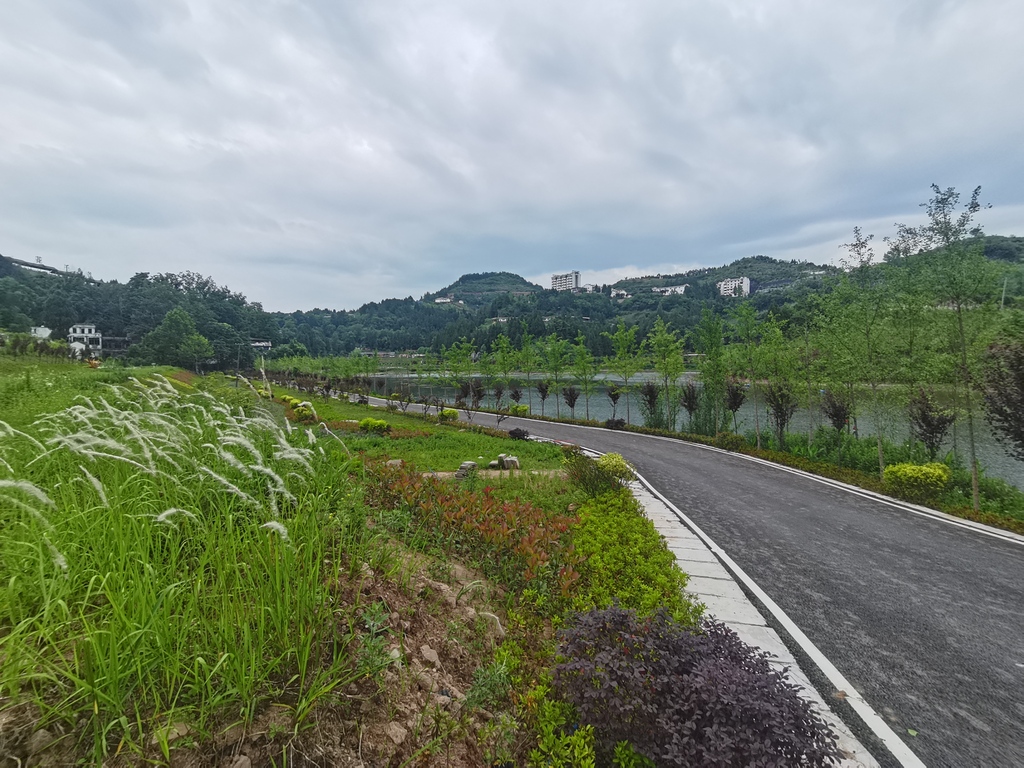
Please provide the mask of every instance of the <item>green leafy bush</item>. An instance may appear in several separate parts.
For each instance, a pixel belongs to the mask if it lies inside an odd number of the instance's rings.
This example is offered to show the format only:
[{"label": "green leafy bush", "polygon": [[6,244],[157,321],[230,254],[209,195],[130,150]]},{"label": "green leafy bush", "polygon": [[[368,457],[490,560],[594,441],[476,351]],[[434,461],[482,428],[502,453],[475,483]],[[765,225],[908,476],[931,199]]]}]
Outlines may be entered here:
[{"label": "green leafy bush", "polygon": [[437,419],[439,423],[450,423],[458,420],[458,411],[454,409],[445,408],[438,414]]},{"label": "green leafy bush", "polygon": [[311,407],[304,405],[298,405],[292,411],[294,419],[300,422],[310,423],[316,421],[316,414]]},{"label": "green leafy bush", "polygon": [[596,460],[598,467],[602,470],[618,480],[622,483],[626,483],[635,479],[635,468],[619,454],[615,453],[609,453],[603,455]]},{"label": "green leafy bush", "polygon": [[573,545],[582,562],[580,583],[572,603],[577,610],[608,607],[617,601],[624,607],[646,615],[663,606],[676,620],[693,624],[700,618],[700,608],[683,592],[688,580],[651,521],[644,516],[639,504],[627,490],[621,489],[586,502],[578,511],[580,521],[573,529]]},{"label": "green leafy bush", "polygon": [[588,496],[593,498],[621,487],[620,479],[600,465],[593,459],[584,454],[578,446],[573,445],[563,448],[563,466],[570,484],[580,489]]},{"label": "green leafy bush", "polygon": [[903,463],[890,465],[885,468],[883,477],[886,490],[899,498],[918,503],[927,503],[938,498],[951,480],[951,469],[944,464],[932,463],[921,465]]},{"label": "green leafy bush", "polygon": [[594,727],[589,725],[573,729],[568,726],[574,720],[572,707],[566,703],[549,698],[547,691],[543,691],[537,702],[537,719],[538,745],[529,753],[528,764],[531,768],[594,768],[596,761],[594,749]]},{"label": "green leafy bush", "polygon": [[581,727],[594,727],[597,757],[605,765],[627,752],[618,745],[627,740],[635,752],[658,765],[699,766],[781,765],[830,766],[839,757],[834,734],[792,684],[768,663],[768,654],[745,645],[732,630],[717,622],[705,620],[699,630],[677,624],[663,610],[645,619],[618,607],[579,614],[571,626],[560,633],[559,653],[564,660],[554,668],[554,693],[575,707]]},{"label": "green leafy bush", "polygon": [[391,431],[391,425],[384,420],[369,417],[362,419],[359,423],[359,430],[372,434],[383,435]]},{"label": "green leafy bush", "polygon": [[715,438],[714,443],[716,447],[726,450],[733,451],[739,451],[749,447],[747,440],[743,437],[737,434],[729,432],[719,432]]},{"label": "green leafy bush", "polygon": [[530,415],[530,407],[524,404],[522,405],[511,405],[509,408],[510,415],[515,416],[522,417]]}]

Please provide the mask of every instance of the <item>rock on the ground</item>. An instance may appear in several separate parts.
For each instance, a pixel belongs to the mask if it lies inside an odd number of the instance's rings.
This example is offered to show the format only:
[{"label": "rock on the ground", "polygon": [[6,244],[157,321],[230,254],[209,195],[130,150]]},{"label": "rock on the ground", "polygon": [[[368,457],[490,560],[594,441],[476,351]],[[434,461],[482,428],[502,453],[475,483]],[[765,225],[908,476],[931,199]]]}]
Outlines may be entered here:
[{"label": "rock on the ground", "polygon": [[167,726],[156,731],[151,738],[151,744],[156,745],[163,741],[172,742],[187,735],[191,732],[189,726],[184,723],[175,723],[175,724]]},{"label": "rock on the ground", "polygon": [[408,735],[408,731],[396,722],[390,722],[385,728],[386,734],[396,746],[402,744]]},{"label": "rock on the ground", "polygon": [[419,649],[424,660],[436,668],[441,664],[437,652],[428,645],[424,645]]},{"label": "rock on the ground", "polygon": [[27,742],[26,749],[28,755],[33,756],[42,752],[50,746],[54,742],[55,738],[53,734],[46,729],[39,729],[32,734]]},{"label": "rock on the ground", "polygon": [[429,674],[424,671],[420,671],[416,675],[415,679],[418,686],[424,691],[429,693],[437,688],[437,683]]}]

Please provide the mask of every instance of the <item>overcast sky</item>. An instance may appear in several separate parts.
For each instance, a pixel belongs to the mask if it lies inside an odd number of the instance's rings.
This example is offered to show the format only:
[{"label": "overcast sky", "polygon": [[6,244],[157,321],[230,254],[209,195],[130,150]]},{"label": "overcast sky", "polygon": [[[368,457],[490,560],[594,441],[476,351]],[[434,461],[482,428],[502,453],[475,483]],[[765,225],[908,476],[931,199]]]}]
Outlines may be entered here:
[{"label": "overcast sky", "polygon": [[551,271],[581,270],[585,283],[724,263],[751,254],[832,262],[856,224],[882,238],[896,221],[914,222],[933,182],[968,192],[978,184],[994,207],[981,218],[988,233],[1024,235],[1024,5],[1018,0],[712,0],[543,2],[347,0],[0,0],[0,254],[126,282],[135,272],[200,272],[274,310],[356,307],[368,301],[435,291],[467,272],[510,270],[548,286]]}]

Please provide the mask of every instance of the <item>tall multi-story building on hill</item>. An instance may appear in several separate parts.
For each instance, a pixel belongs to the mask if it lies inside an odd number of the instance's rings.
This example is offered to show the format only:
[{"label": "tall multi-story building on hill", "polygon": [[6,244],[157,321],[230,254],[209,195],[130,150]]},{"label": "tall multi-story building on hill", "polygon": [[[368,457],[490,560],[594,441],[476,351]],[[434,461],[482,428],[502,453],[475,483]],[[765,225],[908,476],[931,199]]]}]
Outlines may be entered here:
[{"label": "tall multi-story building on hill", "polygon": [[576,270],[561,274],[553,274],[551,280],[551,286],[552,290],[560,291],[571,290],[578,290],[580,287],[580,273]]},{"label": "tall multi-story building on hill", "polygon": [[721,296],[748,296],[750,293],[750,280],[746,277],[741,277],[737,278],[728,278],[716,284]]}]

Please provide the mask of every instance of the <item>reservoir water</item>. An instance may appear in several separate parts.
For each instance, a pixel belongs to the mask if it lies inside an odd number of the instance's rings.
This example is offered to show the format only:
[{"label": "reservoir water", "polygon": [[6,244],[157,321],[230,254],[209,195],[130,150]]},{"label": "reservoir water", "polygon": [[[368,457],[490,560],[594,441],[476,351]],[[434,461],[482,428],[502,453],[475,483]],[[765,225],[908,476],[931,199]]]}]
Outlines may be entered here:
[{"label": "reservoir water", "polygon": [[[986,475],[1000,478],[1024,490],[1024,462],[1013,457],[999,441],[984,418],[982,409],[978,408],[975,424],[976,448],[979,460]],[[521,404],[531,406],[532,414],[569,417],[572,413],[560,396],[556,402],[554,387],[543,406],[535,387],[528,391],[524,385]],[[438,384],[429,387],[428,380],[402,376],[388,376],[386,389],[400,379],[411,386],[414,397],[442,397],[449,403],[454,402],[455,390]],[[897,407],[882,412],[881,425],[884,436],[895,443],[909,440],[909,427],[906,417]],[[609,379],[598,381],[595,393],[589,398],[589,419],[602,422],[612,417],[613,407],[607,395]],[[801,408],[795,414],[789,428],[791,433],[805,433],[827,423],[820,411]],[[957,448],[961,457],[967,456],[967,428],[965,419],[958,419],[942,447],[940,455]],[[614,414],[638,426],[643,422],[634,391],[628,402],[625,395],[621,396]],[[748,392],[747,400],[737,413],[738,433],[753,432],[755,425],[755,406]],[[874,436],[876,427],[871,415],[863,407],[856,417],[857,432],[861,438]],[[581,394],[575,409],[575,418],[587,418],[588,405]],[[760,423],[763,429],[768,428],[767,411],[762,400],[760,404]],[[488,389],[488,395],[482,402],[483,407],[494,408],[493,394]],[[685,429],[687,416],[683,410],[677,427]],[[646,374],[640,374],[633,382],[643,381]],[[506,391],[503,403],[507,405],[509,396]],[[478,423],[487,423],[487,416]],[[563,386],[572,382],[564,381]]]}]

